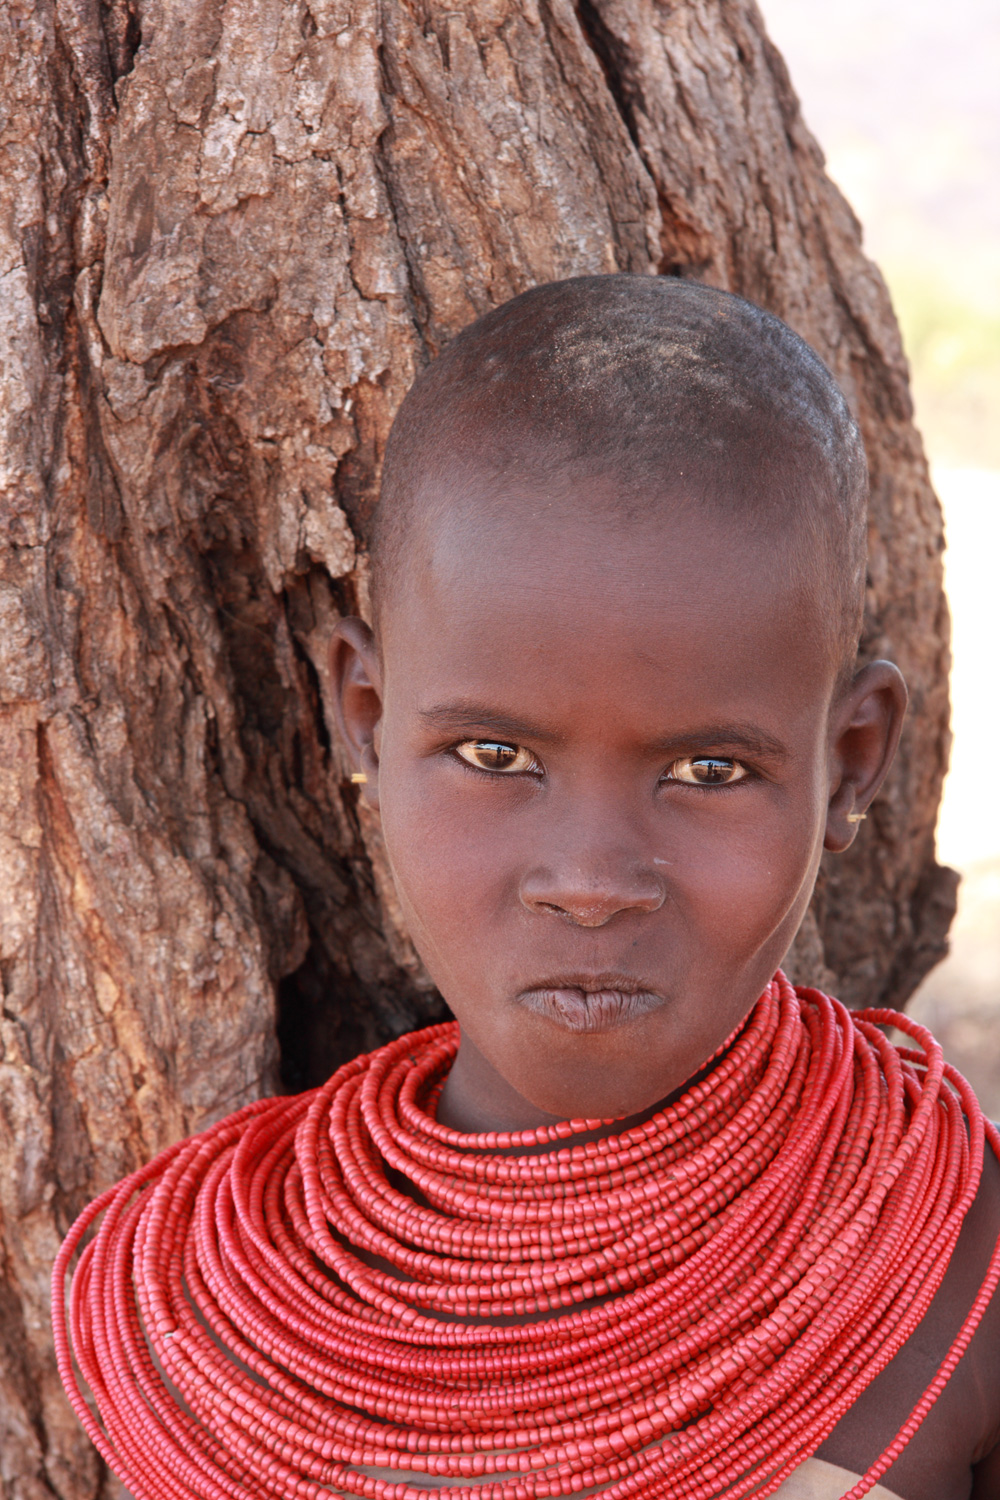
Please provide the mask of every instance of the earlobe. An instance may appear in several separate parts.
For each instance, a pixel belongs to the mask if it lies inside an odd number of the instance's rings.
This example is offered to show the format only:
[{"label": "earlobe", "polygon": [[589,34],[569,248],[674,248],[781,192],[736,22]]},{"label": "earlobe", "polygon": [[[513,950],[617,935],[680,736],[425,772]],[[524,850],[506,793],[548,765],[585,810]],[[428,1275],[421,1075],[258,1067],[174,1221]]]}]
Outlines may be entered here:
[{"label": "earlobe", "polygon": [[363,620],[351,617],[339,622],[330,640],[329,666],[333,699],[340,735],[351,770],[351,780],[359,786],[361,795],[371,808],[378,807],[378,759],[375,742],[382,710],[380,673],[377,648],[371,630]]},{"label": "earlobe", "polygon": [[824,847],[834,852],[843,852],[853,841],[867,809],[886,776],[896,751],[906,709],[907,691],[903,677],[895,665],[887,661],[876,661],[863,668],[856,676],[834,713],[830,763],[830,791]]}]

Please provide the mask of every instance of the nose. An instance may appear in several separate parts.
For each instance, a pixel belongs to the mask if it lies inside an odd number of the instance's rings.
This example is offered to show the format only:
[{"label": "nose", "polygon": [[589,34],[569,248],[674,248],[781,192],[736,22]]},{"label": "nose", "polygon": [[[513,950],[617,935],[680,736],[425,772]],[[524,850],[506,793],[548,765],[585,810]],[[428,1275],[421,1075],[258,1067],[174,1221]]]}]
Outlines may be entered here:
[{"label": "nose", "polygon": [[653,913],[661,907],[665,898],[665,885],[659,874],[643,861],[623,855],[617,858],[606,853],[594,859],[553,859],[533,868],[522,878],[519,896],[523,905],[533,912],[547,912],[564,917],[575,925],[588,928],[600,928],[622,912]]}]

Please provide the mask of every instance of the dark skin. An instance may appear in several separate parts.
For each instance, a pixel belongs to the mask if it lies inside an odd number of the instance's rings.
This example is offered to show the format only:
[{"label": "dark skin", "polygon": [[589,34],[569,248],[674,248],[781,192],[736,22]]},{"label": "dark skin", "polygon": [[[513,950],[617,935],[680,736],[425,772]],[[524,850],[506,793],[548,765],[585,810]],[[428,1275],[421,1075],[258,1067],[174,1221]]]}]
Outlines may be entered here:
[{"label": "dark skin", "polygon": [[[461,1027],[460,1050],[440,1101],[439,1118],[461,1131],[526,1128],[567,1118],[620,1119],[646,1115],[690,1079],[743,1020],[784,955],[808,905],[822,850],[846,850],[892,759],[905,710],[906,688],[895,666],[879,661],[844,679],[839,612],[815,551],[788,526],[779,538],[741,530],[723,508],[666,495],[626,520],[609,510],[607,477],[470,480],[467,472],[415,528],[405,576],[395,580],[377,642],[359,619],[342,622],[333,644],[332,667],[345,745],[367,780],[361,794],[378,814],[410,934]],[[821,1447],[819,1457],[862,1473],[893,1437],[934,1372],[975,1294],[1000,1227],[1000,1175],[992,1161],[943,1286],[918,1332]],[[1000,1498],[1000,1317],[994,1308],[939,1403],[883,1483],[905,1500]]]}]

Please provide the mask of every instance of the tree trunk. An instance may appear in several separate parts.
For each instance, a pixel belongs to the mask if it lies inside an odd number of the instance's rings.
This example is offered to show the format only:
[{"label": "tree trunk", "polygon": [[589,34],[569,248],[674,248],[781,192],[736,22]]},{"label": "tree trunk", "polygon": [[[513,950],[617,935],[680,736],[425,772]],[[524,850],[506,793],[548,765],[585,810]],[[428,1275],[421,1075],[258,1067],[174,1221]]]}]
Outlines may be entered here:
[{"label": "tree trunk", "polygon": [[694,277],[744,293],[790,321],[832,365],[857,411],[868,443],[873,487],[866,651],[897,659],[912,686],[913,708],[895,772],[850,855],[828,868],[793,961],[799,978],[823,977],[851,1002],[901,1002],[944,949],[954,878],[934,865],[933,826],[947,751],[948,618],[941,590],[941,522],[912,420],[905,362],[883,281],[861,253],[859,225],[831,183],[752,0],[472,0],[451,10],[427,0],[8,0],[0,16],[3,119],[0,176],[3,508],[0,541],[0,1201],[0,1476],[10,1500],[113,1495],[53,1376],[46,1277],[62,1230],[88,1197],[172,1140],[270,1089],[310,1085],[345,1057],[442,1013],[399,922],[376,828],[361,814],[333,740],[323,661],[331,621],[365,607],[364,535],[390,420],[415,371],[472,317],[542,279],[617,269]]}]

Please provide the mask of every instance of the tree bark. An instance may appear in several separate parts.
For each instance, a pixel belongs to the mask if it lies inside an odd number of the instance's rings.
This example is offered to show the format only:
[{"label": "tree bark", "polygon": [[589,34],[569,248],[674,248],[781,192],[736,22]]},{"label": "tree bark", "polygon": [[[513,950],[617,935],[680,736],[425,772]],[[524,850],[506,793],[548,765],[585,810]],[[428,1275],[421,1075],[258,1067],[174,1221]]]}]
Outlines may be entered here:
[{"label": "tree bark", "polygon": [[850,1002],[902,1002],[944,949],[955,883],[933,860],[933,826],[947,752],[948,619],[941,588],[942,523],[912,420],[905,361],[884,284],[862,253],[858,223],[830,181],[752,0],[472,0],[451,10],[427,0],[8,0],[0,16],[0,234],[3,494],[0,539],[0,1273],[0,1479],[10,1500],[82,1500],[115,1493],[60,1395],[48,1331],[47,1275],[62,1231],[87,1198],[169,1142],[270,1089],[310,1085],[345,1057],[442,1013],[400,924],[376,827],[360,811],[333,739],[323,660],[331,623],[366,606],[364,536],[390,420],[415,371],[472,317],[542,279],[617,269],[700,278],[760,301],[798,329],[833,367],[861,420],[873,471],[866,653],[893,656],[909,679],[914,703],[897,765],[853,851],[827,869],[792,961],[798,977],[824,979]]}]

